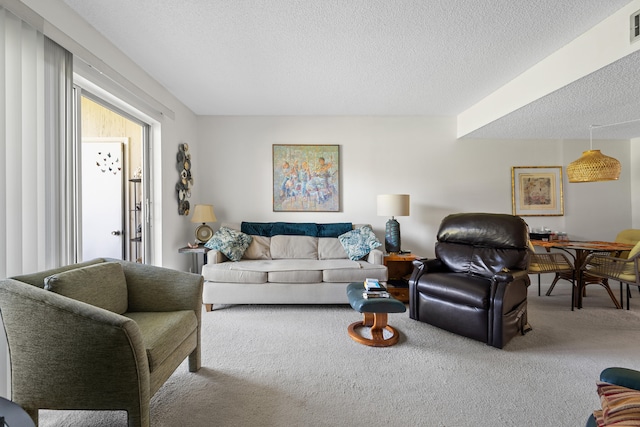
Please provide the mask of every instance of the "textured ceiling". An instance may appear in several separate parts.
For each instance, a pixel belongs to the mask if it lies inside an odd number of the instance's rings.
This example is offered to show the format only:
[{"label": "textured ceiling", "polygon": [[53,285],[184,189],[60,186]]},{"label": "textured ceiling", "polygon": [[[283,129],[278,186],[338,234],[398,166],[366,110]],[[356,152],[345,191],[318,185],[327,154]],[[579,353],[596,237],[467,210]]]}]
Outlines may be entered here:
[{"label": "textured ceiling", "polygon": [[[279,0],[63,0],[198,115],[407,115],[456,116],[627,4],[630,0],[548,0],[526,1],[498,0]],[[588,138],[588,125],[602,121],[615,122],[640,117],[640,78],[637,54],[583,79],[472,133],[471,138]],[[617,81],[619,76],[627,76],[625,83]]]}]

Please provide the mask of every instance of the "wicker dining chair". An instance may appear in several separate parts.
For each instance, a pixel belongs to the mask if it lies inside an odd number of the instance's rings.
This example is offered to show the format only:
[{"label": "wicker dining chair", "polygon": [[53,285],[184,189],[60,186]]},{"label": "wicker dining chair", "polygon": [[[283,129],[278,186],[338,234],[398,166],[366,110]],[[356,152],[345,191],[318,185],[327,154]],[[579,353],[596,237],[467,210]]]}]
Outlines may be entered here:
[{"label": "wicker dining chair", "polygon": [[[616,235],[615,242],[622,243],[632,244],[634,245],[640,241],[640,229],[626,229],[622,230]],[[624,251],[616,255],[620,258],[628,258],[630,251]]]},{"label": "wicker dining chair", "polygon": [[596,253],[587,256],[584,263],[580,268],[581,272],[604,279],[610,279],[620,282],[620,302],[623,303],[623,283],[626,284],[626,289],[627,311],[630,307],[629,303],[630,297],[630,286],[636,286],[640,288],[640,272],[639,268],[640,250],[640,242],[638,242],[629,253],[628,258],[614,257]]},{"label": "wicker dining chair", "polygon": [[575,270],[573,265],[566,255],[557,252],[537,253],[534,251],[532,254],[528,270],[528,274],[537,274],[538,278],[538,296],[541,296],[541,274],[555,273],[555,277],[545,295],[549,296],[557,282],[562,278],[571,282],[572,288],[571,309],[573,310],[575,303]]}]

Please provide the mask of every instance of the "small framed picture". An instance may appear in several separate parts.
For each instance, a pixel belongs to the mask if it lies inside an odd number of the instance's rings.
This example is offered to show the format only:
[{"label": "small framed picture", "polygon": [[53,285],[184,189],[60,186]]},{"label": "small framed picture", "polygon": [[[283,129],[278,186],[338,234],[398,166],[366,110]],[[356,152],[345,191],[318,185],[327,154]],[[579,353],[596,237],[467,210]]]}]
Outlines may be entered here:
[{"label": "small framed picture", "polygon": [[563,195],[563,187],[562,166],[527,166],[519,167],[512,167],[512,210],[514,215],[523,216],[560,216],[564,215]]}]

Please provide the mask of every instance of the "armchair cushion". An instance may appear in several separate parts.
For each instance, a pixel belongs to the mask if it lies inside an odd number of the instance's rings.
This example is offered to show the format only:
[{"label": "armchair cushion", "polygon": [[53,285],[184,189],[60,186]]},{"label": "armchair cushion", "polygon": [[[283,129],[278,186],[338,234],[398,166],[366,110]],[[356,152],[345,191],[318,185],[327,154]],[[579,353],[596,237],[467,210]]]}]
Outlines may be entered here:
[{"label": "armchair cushion", "polygon": [[[195,314],[193,310],[180,310],[182,311],[164,312],[145,312],[125,313],[124,316],[133,320],[140,329],[147,355],[150,372],[154,372],[182,343],[182,339],[189,336],[197,330],[198,322]],[[167,339],[167,337],[175,337],[180,339]]]},{"label": "armchair cushion", "polygon": [[120,314],[126,313],[128,305],[127,285],[123,269],[120,263],[114,262],[108,262],[50,275],[44,279],[44,289],[48,290],[67,297]]}]

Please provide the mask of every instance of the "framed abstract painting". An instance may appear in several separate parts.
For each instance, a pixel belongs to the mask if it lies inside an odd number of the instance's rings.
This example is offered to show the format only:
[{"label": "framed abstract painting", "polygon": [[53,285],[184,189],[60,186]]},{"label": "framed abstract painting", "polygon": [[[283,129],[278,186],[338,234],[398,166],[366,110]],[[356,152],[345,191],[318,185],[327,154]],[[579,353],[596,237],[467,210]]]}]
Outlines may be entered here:
[{"label": "framed abstract painting", "polygon": [[513,215],[524,216],[560,216],[564,215],[563,195],[563,187],[562,166],[528,166],[526,167],[512,167],[512,207]]},{"label": "framed abstract painting", "polygon": [[339,145],[313,145],[273,144],[273,212],[280,212],[336,212],[340,211],[340,174]]}]

